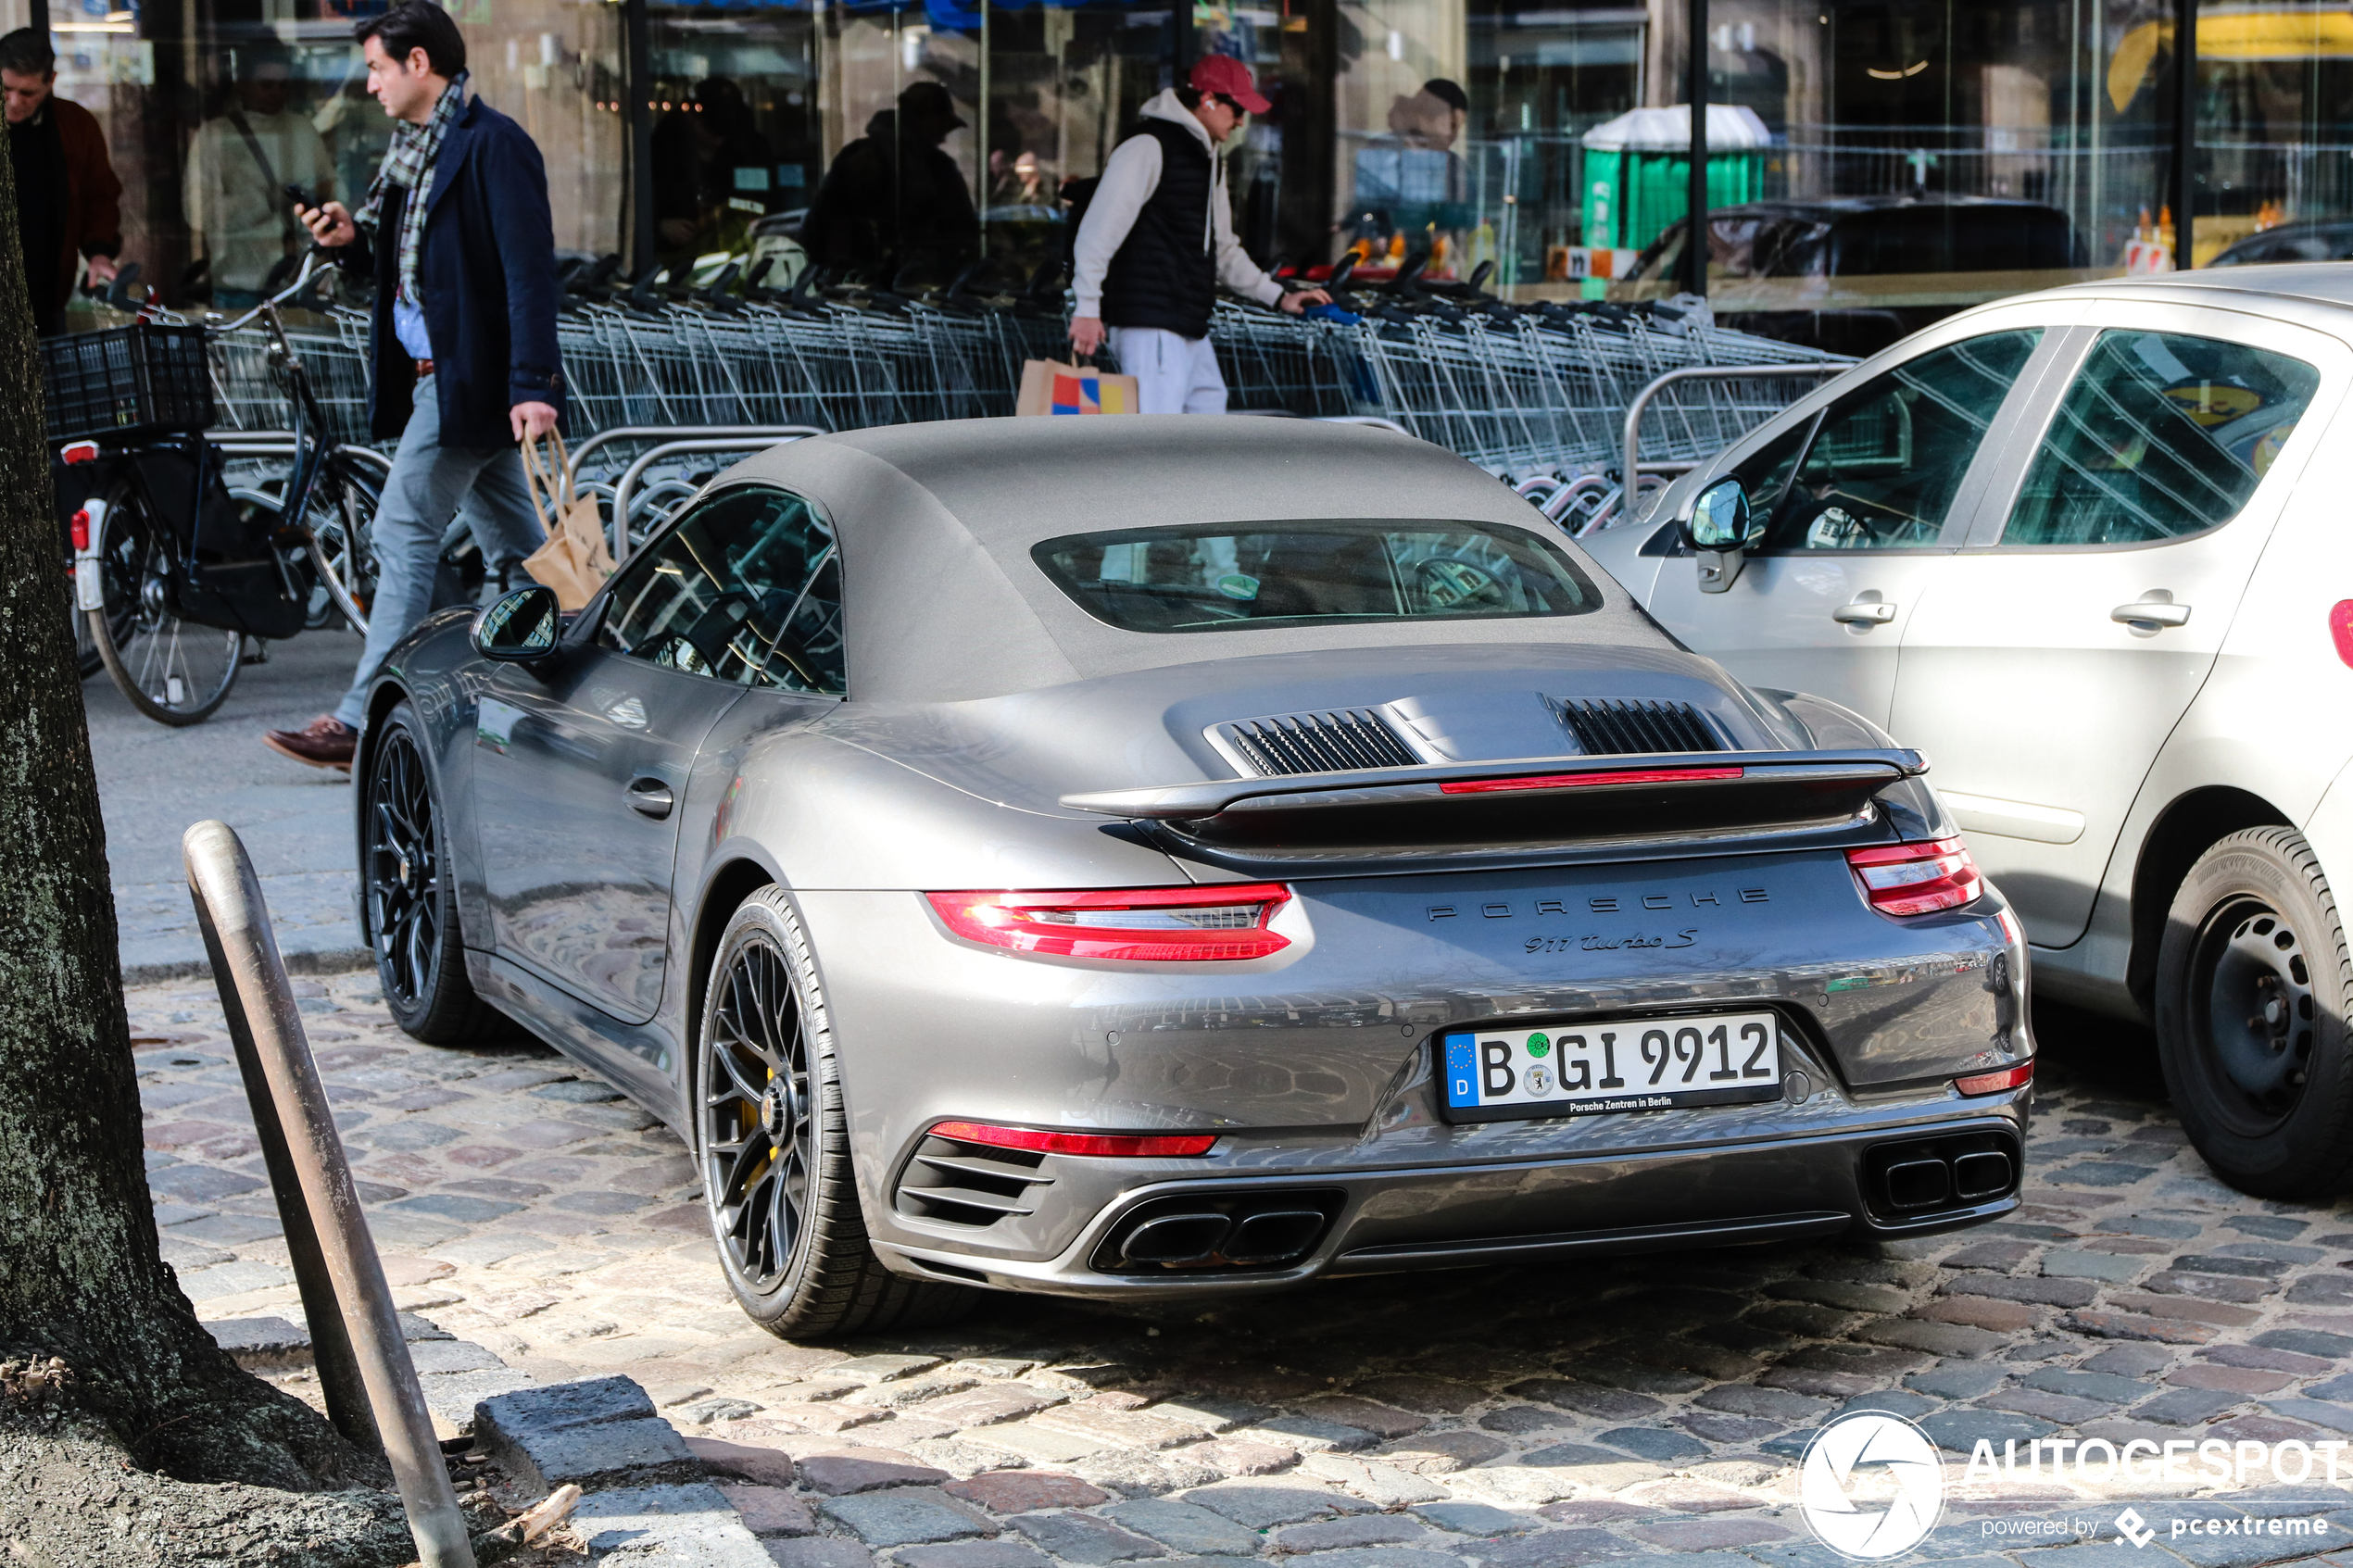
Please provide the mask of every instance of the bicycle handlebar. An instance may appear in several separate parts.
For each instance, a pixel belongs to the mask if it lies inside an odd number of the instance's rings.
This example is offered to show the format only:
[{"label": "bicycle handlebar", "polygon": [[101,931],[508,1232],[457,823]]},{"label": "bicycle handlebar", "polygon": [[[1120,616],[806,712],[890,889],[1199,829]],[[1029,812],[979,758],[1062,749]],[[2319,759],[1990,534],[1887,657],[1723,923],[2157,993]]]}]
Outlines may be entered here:
[{"label": "bicycle handlebar", "polygon": [[317,271],[319,262],[326,248],[314,244],[307,250],[294,280],[285,289],[265,299],[235,320],[218,324],[207,323],[207,331],[211,333],[224,335],[239,331],[271,309],[304,291]]}]

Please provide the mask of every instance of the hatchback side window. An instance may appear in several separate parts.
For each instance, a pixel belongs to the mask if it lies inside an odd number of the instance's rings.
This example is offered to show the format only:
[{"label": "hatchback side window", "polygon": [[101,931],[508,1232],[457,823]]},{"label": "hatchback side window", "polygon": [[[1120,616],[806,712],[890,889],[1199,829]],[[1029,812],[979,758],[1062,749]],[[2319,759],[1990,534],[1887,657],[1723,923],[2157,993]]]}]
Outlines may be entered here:
[{"label": "hatchback side window", "polygon": [[2040,328],[1984,334],[1920,355],[1840,398],[1828,408],[1773,517],[1765,549],[1807,551],[1931,548],[1937,545],[1958,489],[1994,418],[2040,341]]},{"label": "hatchback side window", "polygon": [[739,684],[824,695],[846,695],[839,552],[832,531],[802,498],[768,487],[747,486],[711,497],[623,570],[598,634],[600,644],[623,654],[690,673]]},{"label": "hatchback side window", "polygon": [[2243,508],[2310,405],[2320,383],[2319,371],[2300,359],[2225,340],[2153,332],[2117,330],[2103,332],[2061,402],[2005,524],[2001,546],[2089,546],[2158,542],[2201,533],[2229,521]]}]

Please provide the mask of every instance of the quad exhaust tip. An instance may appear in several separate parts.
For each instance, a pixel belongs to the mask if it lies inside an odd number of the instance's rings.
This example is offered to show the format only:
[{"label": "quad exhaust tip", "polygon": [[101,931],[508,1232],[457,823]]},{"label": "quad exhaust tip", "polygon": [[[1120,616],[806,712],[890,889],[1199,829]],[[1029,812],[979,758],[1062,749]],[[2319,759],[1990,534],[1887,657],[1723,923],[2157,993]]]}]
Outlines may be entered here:
[{"label": "quad exhaust tip", "polygon": [[2023,1166],[2016,1140],[2007,1135],[1991,1132],[1924,1138],[1878,1146],[1866,1152],[1863,1175],[1864,1198],[1869,1208],[1881,1219],[1912,1220],[1930,1216],[1942,1210],[1969,1209],[2007,1197],[2016,1192]]},{"label": "quad exhaust tip", "polygon": [[1101,1272],[1124,1273],[1219,1271],[1277,1268],[1302,1261],[1322,1241],[1339,1210],[1342,1196],[1337,1189],[1266,1191],[1231,1198],[1192,1194],[1143,1203],[1115,1223],[1097,1250],[1093,1265]]}]

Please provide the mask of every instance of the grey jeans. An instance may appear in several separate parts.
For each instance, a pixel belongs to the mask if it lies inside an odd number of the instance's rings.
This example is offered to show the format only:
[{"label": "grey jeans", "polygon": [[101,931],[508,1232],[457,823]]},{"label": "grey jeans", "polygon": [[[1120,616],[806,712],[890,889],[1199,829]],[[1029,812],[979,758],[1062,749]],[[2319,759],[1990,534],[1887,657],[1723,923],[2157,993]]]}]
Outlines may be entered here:
[{"label": "grey jeans", "polygon": [[543,526],[530,495],[520,454],[514,447],[478,450],[446,447],[441,443],[434,376],[417,382],[413,412],[403,433],[371,533],[379,572],[375,599],[368,608],[369,627],[357,675],[333,716],[357,728],[363,715],[366,694],[392,647],[426,616],[432,605],[442,536],[461,505],[491,573],[497,574],[530,555],[546,538]]}]

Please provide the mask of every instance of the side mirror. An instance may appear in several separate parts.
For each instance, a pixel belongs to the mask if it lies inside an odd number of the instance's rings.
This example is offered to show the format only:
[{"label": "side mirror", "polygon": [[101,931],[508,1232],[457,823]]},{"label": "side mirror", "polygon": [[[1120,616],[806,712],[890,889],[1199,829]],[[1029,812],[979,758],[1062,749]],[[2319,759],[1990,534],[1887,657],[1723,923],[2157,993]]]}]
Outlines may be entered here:
[{"label": "side mirror", "polygon": [[529,662],[546,659],[556,651],[562,625],[556,593],[545,586],[536,584],[503,595],[482,608],[473,621],[471,635],[473,647],[482,657],[496,661]]},{"label": "side mirror", "polygon": [[1705,593],[1721,593],[1730,586],[1743,570],[1745,550],[1762,539],[1764,521],[1753,513],[1743,487],[1737,478],[1725,478],[1701,491],[1680,529],[1684,542],[1697,558],[1700,588]]}]

